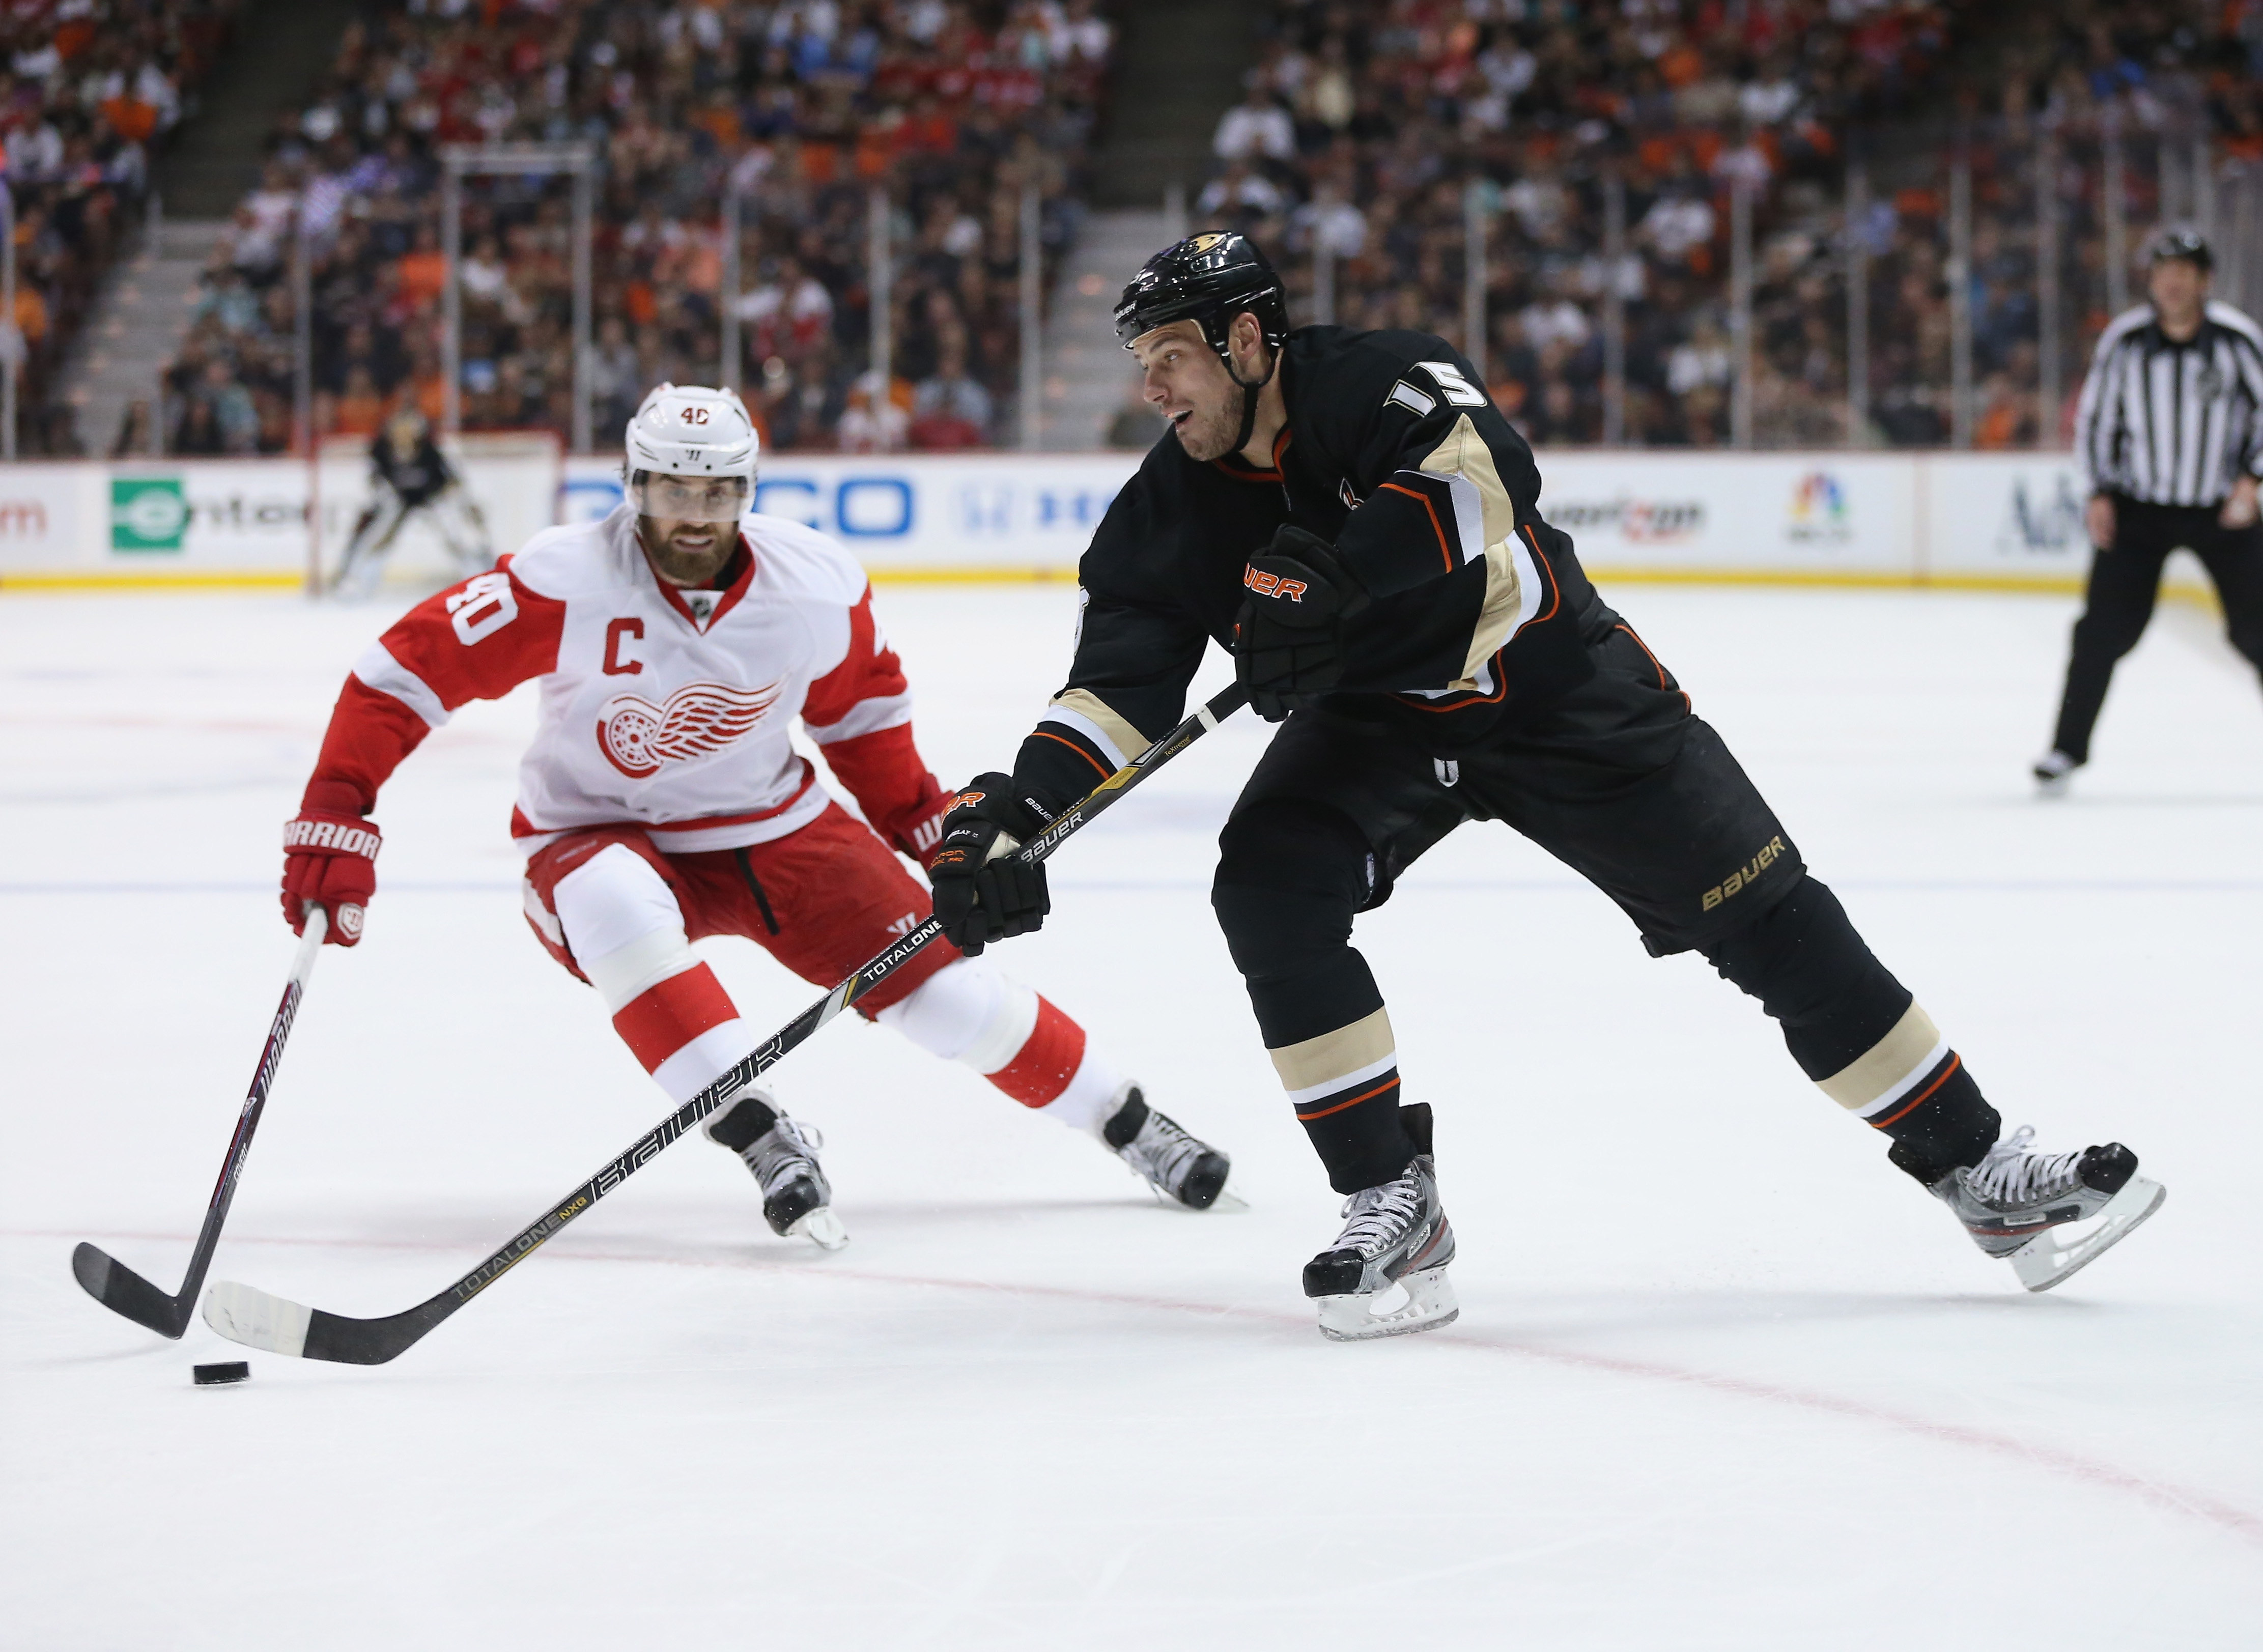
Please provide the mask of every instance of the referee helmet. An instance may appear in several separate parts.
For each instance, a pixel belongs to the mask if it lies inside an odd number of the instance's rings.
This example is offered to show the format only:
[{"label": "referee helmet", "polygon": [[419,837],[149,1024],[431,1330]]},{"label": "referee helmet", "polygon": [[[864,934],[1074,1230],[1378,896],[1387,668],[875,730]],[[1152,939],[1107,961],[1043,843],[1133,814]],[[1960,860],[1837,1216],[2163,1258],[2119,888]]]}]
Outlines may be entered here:
[{"label": "referee helmet", "polygon": [[2165,229],[2155,236],[2148,249],[2148,266],[2173,260],[2189,263],[2205,276],[2213,271],[2213,254],[2208,240],[2196,230],[2187,228]]}]

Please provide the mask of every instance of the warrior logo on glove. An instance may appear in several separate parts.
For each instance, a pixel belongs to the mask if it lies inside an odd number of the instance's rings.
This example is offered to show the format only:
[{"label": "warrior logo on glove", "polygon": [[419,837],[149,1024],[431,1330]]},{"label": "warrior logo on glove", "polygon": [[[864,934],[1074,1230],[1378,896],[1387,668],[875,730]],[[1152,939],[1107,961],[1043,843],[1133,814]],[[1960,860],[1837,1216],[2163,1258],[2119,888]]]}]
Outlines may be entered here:
[{"label": "warrior logo on glove", "polygon": [[300,814],[284,826],[286,862],[281,894],[284,914],[296,932],[302,932],[307,904],[322,905],[331,915],[324,942],[343,946],[355,946],[362,935],[367,902],[373,897],[376,885],[374,862],[382,842],[379,827],[359,816],[364,799],[353,787],[319,780],[307,787]]}]

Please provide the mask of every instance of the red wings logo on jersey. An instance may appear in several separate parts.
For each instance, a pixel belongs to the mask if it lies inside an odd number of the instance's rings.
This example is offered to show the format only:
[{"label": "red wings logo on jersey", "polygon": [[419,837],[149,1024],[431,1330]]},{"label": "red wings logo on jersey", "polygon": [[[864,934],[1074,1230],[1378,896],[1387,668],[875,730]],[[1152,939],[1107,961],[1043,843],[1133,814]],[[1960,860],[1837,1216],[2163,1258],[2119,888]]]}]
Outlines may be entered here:
[{"label": "red wings logo on jersey", "polygon": [[732,745],[756,726],[782,693],[783,680],[756,689],[740,689],[712,682],[696,682],[676,689],[658,707],[635,695],[620,695],[607,703],[596,728],[597,745],[611,763],[629,777],[641,780],[657,773],[664,764],[707,755]]}]

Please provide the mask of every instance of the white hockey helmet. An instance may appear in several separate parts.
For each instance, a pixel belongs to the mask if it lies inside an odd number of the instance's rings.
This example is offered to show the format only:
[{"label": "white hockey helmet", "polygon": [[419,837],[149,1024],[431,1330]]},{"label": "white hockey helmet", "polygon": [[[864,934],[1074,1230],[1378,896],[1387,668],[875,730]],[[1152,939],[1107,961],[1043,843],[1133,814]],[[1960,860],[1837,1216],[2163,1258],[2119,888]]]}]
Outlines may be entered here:
[{"label": "white hockey helmet", "polygon": [[751,507],[760,439],[741,397],[731,390],[664,383],[651,391],[627,424],[625,437],[624,483],[626,498],[639,515],[686,521],[735,522]]}]

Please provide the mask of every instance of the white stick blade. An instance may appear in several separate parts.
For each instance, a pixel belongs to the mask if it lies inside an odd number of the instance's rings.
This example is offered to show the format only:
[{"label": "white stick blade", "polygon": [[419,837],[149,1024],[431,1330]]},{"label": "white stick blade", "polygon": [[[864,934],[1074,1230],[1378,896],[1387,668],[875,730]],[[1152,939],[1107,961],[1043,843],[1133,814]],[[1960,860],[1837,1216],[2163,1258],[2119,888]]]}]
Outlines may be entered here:
[{"label": "white stick blade", "polygon": [[202,1306],[202,1317],[212,1329],[227,1338],[251,1347],[292,1357],[302,1356],[313,1311],[307,1308],[237,1282],[220,1281],[210,1287]]}]

